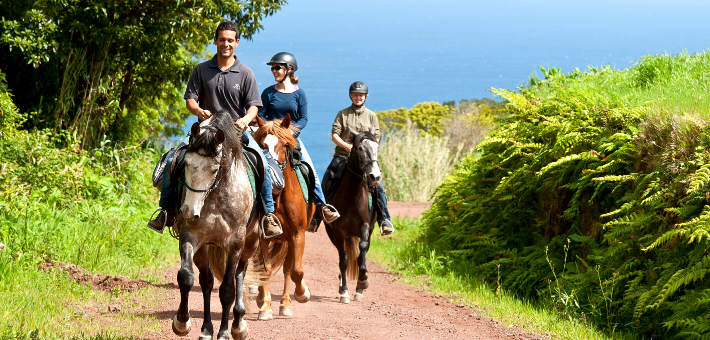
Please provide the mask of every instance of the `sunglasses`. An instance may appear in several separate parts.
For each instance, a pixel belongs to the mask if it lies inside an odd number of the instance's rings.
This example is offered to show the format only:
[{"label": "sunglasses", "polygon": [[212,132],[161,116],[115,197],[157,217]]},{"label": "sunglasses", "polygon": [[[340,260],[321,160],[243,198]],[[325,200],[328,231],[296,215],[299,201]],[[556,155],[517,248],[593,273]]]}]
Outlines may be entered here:
[{"label": "sunglasses", "polygon": [[278,71],[282,69],[286,69],[286,67],[285,66],[277,65],[275,66],[271,66],[271,70],[274,71]]}]

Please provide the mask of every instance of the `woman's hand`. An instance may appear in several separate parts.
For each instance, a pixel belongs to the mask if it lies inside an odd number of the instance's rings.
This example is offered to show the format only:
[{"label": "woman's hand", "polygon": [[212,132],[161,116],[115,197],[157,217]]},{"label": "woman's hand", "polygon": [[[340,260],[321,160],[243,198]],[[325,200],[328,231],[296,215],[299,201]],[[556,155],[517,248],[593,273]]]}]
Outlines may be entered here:
[{"label": "woman's hand", "polygon": [[349,154],[352,150],[352,146],[353,148],[352,144],[346,144],[344,147],[347,151]]},{"label": "woman's hand", "polygon": [[211,112],[208,110],[200,110],[197,115],[200,121],[202,121],[211,117]]}]

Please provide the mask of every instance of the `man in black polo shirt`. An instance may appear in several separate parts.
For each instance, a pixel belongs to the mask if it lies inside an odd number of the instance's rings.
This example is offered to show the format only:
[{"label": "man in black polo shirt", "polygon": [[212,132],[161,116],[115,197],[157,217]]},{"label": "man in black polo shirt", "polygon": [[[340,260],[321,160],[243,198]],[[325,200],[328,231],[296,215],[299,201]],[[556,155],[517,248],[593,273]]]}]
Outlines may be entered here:
[{"label": "man in black polo shirt", "polygon": [[[194,69],[189,79],[184,97],[187,109],[201,121],[210,117],[212,113],[224,110],[230,113],[237,127],[242,130],[246,129],[248,125],[257,115],[259,109],[262,105],[261,97],[252,70],[240,62],[234,52],[239,43],[239,31],[236,23],[229,21],[225,21],[218,26],[215,33],[214,42],[217,48],[217,52],[212,59],[198,64]],[[264,183],[261,194],[266,206],[267,212],[265,230],[265,237],[272,237],[282,233],[281,228],[273,214],[274,209],[271,179],[269,175],[269,169],[266,169]],[[164,221],[164,214],[159,214],[157,218],[149,222],[149,226],[154,229],[158,225],[162,228]],[[250,133],[245,132],[251,146],[257,146]],[[262,154],[260,154],[264,165],[268,167],[268,163]]]}]

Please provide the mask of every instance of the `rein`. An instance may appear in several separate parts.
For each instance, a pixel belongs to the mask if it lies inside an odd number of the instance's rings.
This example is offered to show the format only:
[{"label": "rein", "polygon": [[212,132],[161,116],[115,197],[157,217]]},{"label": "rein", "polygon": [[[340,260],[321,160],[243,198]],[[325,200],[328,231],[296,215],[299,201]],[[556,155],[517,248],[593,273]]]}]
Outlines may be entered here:
[{"label": "rein", "polygon": [[[193,192],[200,193],[205,193],[205,197],[213,190],[215,189],[221,180],[229,172],[234,161],[232,161],[224,172],[221,173],[221,175],[216,176],[211,185],[206,189],[197,189],[193,188],[184,180],[184,186],[189,190]],[[217,128],[210,126],[201,126],[200,129],[207,129],[213,131],[217,131]],[[224,159],[225,153],[225,149],[226,148],[222,147],[222,160]],[[222,163],[221,161],[219,166],[218,173],[222,168]],[[199,156],[208,157],[198,152],[197,152]]]}]

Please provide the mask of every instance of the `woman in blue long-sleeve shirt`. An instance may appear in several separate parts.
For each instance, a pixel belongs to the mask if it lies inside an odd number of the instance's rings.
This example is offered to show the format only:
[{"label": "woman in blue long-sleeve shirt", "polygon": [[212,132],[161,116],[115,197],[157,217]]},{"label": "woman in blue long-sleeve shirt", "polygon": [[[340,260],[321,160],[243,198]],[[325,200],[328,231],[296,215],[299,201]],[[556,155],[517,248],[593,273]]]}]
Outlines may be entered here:
[{"label": "woman in blue long-sleeve shirt", "polygon": [[[337,219],[340,215],[335,208],[326,204],[319,178],[304,144],[298,137],[307,124],[308,120],[307,111],[307,99],[304,91],[297,86],[298,78],[294,73],[298,68],[296,60],[292,54],[285,52],[280,52],[273,56],[268,64],[277,83],[264,89],[261,95],[263,105],[258,113],[263,120],[268,121],[276,119],[282,119],[289,113],[295,136],[298,140],[301,148],[302,161],[308,163],[314,172],[315,182],[315,202],[325,221],[329,223]],[[315,226],[310,226],[308,230],[313,231]]]}]

